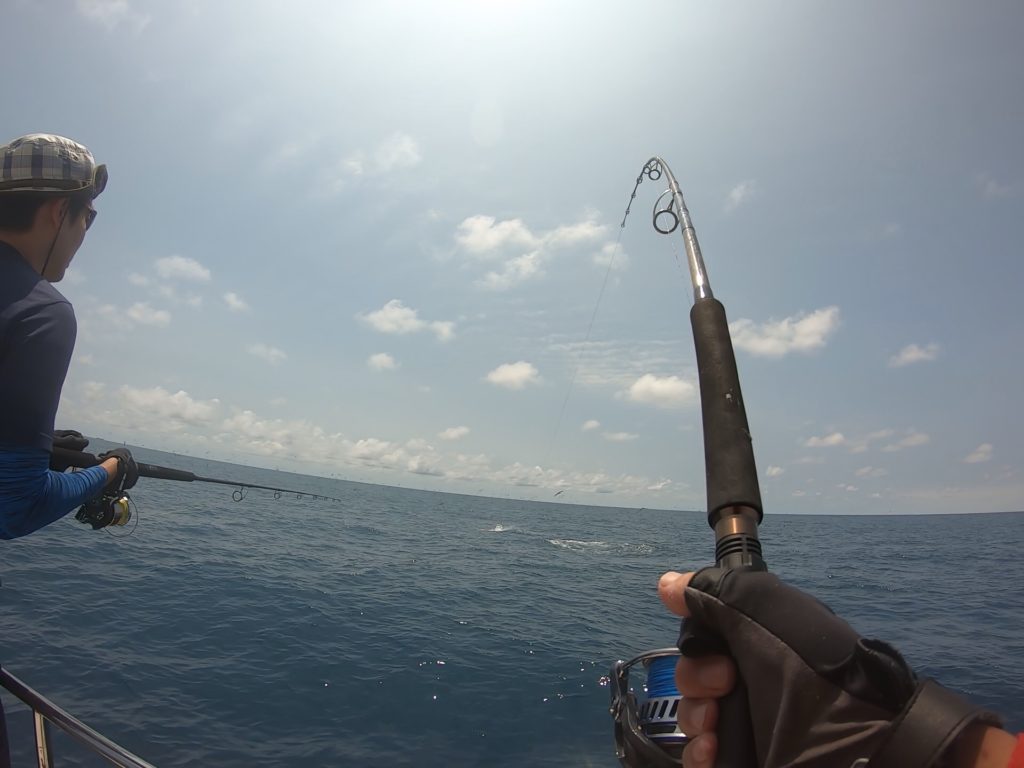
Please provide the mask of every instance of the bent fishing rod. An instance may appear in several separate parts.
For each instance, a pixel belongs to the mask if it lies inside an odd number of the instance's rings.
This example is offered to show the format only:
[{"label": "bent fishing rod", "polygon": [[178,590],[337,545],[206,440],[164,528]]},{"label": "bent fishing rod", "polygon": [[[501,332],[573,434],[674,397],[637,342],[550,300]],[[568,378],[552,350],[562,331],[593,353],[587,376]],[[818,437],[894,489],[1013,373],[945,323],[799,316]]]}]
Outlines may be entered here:
[{"label": "bent fishing rod", "polygon": [[[642,181],[667,179],[668,189],[659,196],[653,208],[653,227],[665,236],[681,230],[695,299],[690,314],[697,361],[704,440],[708,525],[714,530],[716,566],[723,569],[767,570],[757,533],[763,512],[752,445],[725,308],[713,295],[696,233],[678,182],[665,160],[656,156],[648,160],[640,171],[621,225],[623,229]],[[691,619],[685,619],[677,647],[648,651],[626,662],[618,661],[611,671],[612,700],[611,713],[615,721],[616,754],[627,768],[677,766],[688,737],[679,731],[676,716],[680,696],[674,682],[674,670],[680,653],[691,657],[729,653],[721,639]],[[719,739],[715,768],[750,768],[757,765],[745,684],[739,678],[732,692],[720,701],[718,729],[724,736]],[[647,669],[646,696],[641,698],[629,688],[629,671],[638,664]]]},{"label": "bent fishing rod", "polygon": [[[187,471],[136,461],[139,477],[185,482],[195,482],[233,486],[232,499],[237,502],[243,501],[249,489],[273,491],[278,500],[285,494],[292,494],[299,499],[325,500],[340,503],[340,499],[319,494],[251,483],[200,476]],[[106,489],[100,496],[86,503],[76,515],[76,519],[89,524],[95,529],[111,526],[124,526],[131,520],[130,497],[120,489]],[[101,460],[95,455],[54,446],[51,456],[66,467],[86,468],[100,464]]]}]

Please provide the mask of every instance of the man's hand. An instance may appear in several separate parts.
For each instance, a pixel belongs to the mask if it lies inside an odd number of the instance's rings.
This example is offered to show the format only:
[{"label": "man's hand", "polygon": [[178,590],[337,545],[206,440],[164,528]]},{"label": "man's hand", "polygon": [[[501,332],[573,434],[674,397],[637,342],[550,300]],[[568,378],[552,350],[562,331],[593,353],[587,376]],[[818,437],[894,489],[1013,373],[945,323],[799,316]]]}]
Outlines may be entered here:
[{"label": "man's hand", "polygon": [[128,449],[123,447],[111,450],[99,455],[98,459],[105,464],[110,459],[117,459],[116,475],[111,479],[111,483],[115,485],[119,490],[128,490],[136,484],[139,474],[137,465]]},{"label": "man's hand", "polygon": [[[732,688],[737,674],[744,676],[759,765],[768,768],[797,764],[811,768],[847,767],[862,759],[871,759],[871,766],[932,766],[943,752],[959,766],[1004,768],[1015,743],[1013,737],[993,725],[999,718],[972,705],[932,681],[919,681],[897,651],[881,641],[864,639],[822,603],[765,572],[727,571],[710,567],[695,573],[664,573],[658,584],[659,596],[672,613],[697,620],[724,640],[733,659],[722,656],[680,659],[676,672],[677,685],[682,696],[678,716],[681,730],[694,737],[682,753],[685,768],[711,768],[717,751],[718,699]],[[722,723],[722,738],[728,738],[728,723]]]},{"label": "man's hand", "polygon": [[76,430],[54,430],[53,437],[53,447],[80,452],[84,451],[89,444],[89,440]]}]

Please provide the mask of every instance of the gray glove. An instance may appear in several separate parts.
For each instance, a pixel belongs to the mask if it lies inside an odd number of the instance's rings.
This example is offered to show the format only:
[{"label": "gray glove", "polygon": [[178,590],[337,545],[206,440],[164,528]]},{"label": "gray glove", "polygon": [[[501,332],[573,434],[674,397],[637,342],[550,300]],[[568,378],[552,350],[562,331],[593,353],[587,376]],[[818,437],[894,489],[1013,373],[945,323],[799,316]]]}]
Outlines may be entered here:
[{"label": "gray glove", "polygon": [[[758,765],[765,768],[799,765],[803,768],[845,768],[868,765],[872,768],[931,767],[968,723],[978,721],[998,726],[1000,718],[971,704],[931,680],[919,681],[899,653],[883,641],[864,639],[822,603],[765,572],[706,568],[696,573],[686,590],[686,602],[693,616],[685,621],[679,649],[686,655],[702,655],[708,649],[699,647],[700,634],[693,635],[693,623],[723,639],[746,687]],[[729,722],[719,721],[719,739],[729,739]]]}]

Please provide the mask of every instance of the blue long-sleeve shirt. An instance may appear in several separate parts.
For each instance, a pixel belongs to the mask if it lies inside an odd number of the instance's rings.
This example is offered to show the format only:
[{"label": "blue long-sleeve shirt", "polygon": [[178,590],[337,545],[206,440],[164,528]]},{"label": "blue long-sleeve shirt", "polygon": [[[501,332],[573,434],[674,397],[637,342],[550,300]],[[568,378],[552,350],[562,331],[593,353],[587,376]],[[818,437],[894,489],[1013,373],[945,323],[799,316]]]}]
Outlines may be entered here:
[{"label": "blue long-sleeve shirt", "polygon": [[49,468],[49,452],[41,449],[29,449],[0,446],[0,538],[11,539],[26,535],[59,519],[85,502],[99,495],[108,480],[107,472],[99,465],[80,471],[68,473],[53,472]]},{"label": "blue long-sleeve shirt", "polygon": [[97,467],[79,473],[63,474],[48,470],[55,416],[75,342],[77,327],[73,309],[63,295],[46,280],[8,243],[0,241],[0,538],[13,538],[25,535],[60,518],[100,492],[107,480],[105,471]]}]

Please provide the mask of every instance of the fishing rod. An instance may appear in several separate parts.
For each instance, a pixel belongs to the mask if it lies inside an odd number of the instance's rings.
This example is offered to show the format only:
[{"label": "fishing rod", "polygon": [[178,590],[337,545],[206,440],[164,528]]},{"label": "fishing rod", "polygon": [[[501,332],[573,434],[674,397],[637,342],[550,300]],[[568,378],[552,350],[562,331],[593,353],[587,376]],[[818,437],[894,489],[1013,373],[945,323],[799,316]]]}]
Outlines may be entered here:
[{"label": "fishing rod", "polygon": [[[708,525],[714,530],[716,566],[723,569],[767,570],[757,532],[763,513],[752,444],[725,309],[713,295],[696,233],[679,185],[669,166],[660,156],[649,158],[638,176],[620,228],[624,228],[639,186],[645,178],[655,182],[666,176],[669,188],[658,197],[653,210],[653,227],[665,235],[681,230],[693,289],[694,303],[690,312],[697,361],[704,440]],[[729,653],[724,641],[691,618],[684,621],[677,648],[664,648],[646,652],[630,660],[616,662],[611,671],[612,716],[615,720],[616,755],[627,768],[677,766],[688,737],[679,730],[676,718],[680,696],[674,682],[674,670],[680,653],[690,657]],[[720,737],[715,768],[749,768],[757,764],[746,690],[743,680],[738,679],[733,691],[720,701],[719,731],[727,736]],[[641,700],[629,686],[629,671],[639,664],[647,671],[646,694]]]},{"label": "fishing rod", "polygon": [[[279,499],[285,494],[294,494],[296,498],[342,502],[337,498],[313,493],[257,484],[199,476],[192,472],[136,461],[139,477],[186,482],[195,482],[226,485],[234,487],[232,499],[237,502],[243,501],[249,488],[275,492],[275,499]],[[111,526],[124,526],[131,519],[130,498],[124,491],[117,489],[107,489],[99,496],[83,505],[76,515],[76,519],[89,524],[95,529]],[[51,457],[64,467],[86,468],[100,464],[101,460],[95,455],[54,446]]]}]

